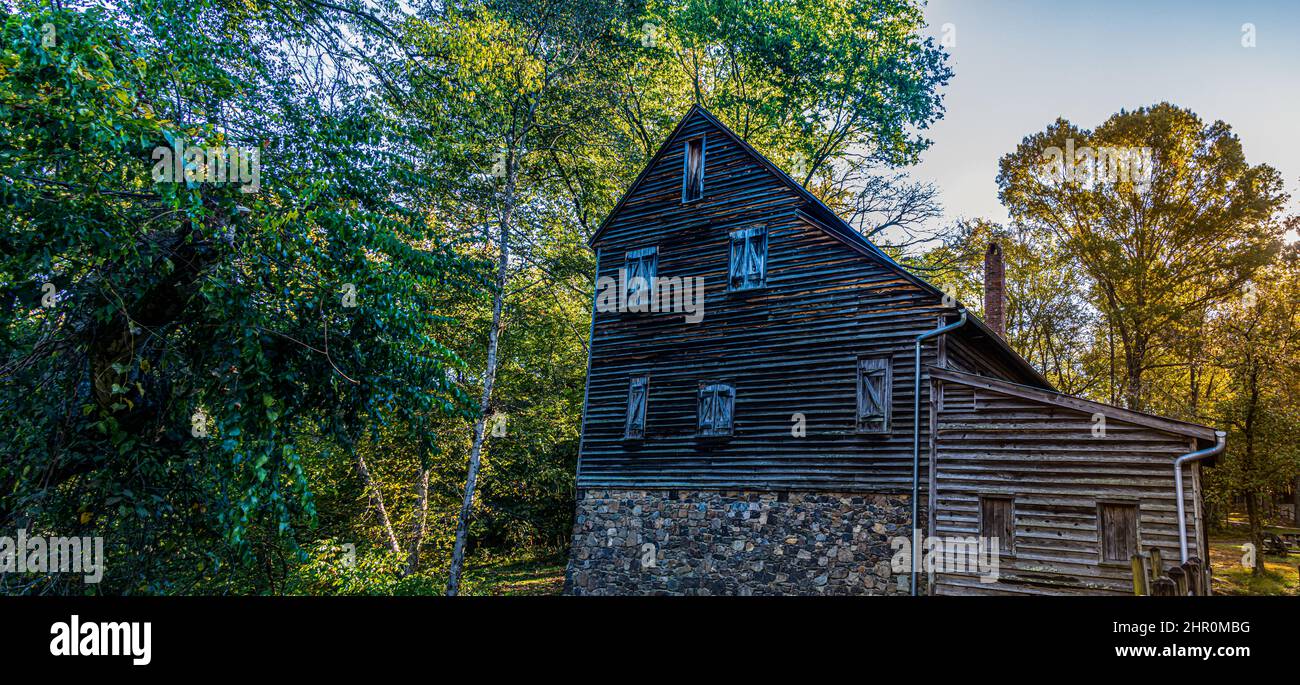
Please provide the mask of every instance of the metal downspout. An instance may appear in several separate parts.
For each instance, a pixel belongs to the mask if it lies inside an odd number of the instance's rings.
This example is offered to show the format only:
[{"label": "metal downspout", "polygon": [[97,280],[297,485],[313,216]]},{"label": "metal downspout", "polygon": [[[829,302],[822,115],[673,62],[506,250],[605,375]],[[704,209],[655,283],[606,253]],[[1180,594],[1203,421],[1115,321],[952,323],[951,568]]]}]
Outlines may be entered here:
[{"label": "metal downspout", "polygon": [[963,309],[957,322],[918,335],[915,340],[913,403],[913,438],[911,510],[912,545],[910,583],[910,594],[916,597],[918,593],[918,571],[920,544],[920,531],[918,527],[919,505],[920,428],[920,400],[922,344],[924,340],[948,333],[966,324],[968,315]]},{"label": "metal downspout", "polygon": [[1220,454],[1226,446],[1226,431],[1215,430],[1216,443],[1214,446],[1185,454],[1175,459],[1174,464],[1180,549],[1181,563],[1185,563],[1189,560],[1182,470],[1183,464],[1197,461]]}]

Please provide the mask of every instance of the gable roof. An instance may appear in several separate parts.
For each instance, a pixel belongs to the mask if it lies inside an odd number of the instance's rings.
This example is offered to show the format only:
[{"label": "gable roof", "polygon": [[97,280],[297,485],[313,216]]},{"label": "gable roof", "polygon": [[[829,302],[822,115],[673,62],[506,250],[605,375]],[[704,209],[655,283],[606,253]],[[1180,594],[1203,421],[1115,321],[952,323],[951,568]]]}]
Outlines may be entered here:
[{"label": "gable roof", "polygon": [[[805,205],[797,212],[801,218],[852,249],[880,263],[920,289],[941,298],[946,295],[943,291],[905,268],[854,228],[816,196],[782,170],[699,104],[692,105],[644,168],[588,240],[589,247],[594,244],[651,172],[670,149],[687,123],[695,116],[703,118],[805,201]],[[973,313],[957,301],[957,310],[967,312],[970,324],[977,332],[966,331],[967,326],[952,333],[977,340],[987,338],[998,355],[1032,379],[1042,388],[1053,389],[1052,385],[1026,360]]]},{"label": "gable roof", "polygon": [[1093,401],[1057,392],[935,366],[926,366],[932,379],[956,383],[1089,414],[1101,413],[1108,418],[1126,422],[1173,434],[1186,436],[1213,443],[1216,436],[1211,428]]}]

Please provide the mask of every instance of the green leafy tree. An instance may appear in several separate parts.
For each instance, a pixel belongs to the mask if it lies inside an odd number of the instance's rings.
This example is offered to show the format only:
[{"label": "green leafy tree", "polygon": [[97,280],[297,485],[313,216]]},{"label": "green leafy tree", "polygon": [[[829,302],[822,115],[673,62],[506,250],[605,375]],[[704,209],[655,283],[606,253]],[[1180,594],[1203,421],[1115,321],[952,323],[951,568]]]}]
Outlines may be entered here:
[{"label": "green leafy tree", "polygon": [[1092,282],[1091,300],[1115,332],[1122,350],[1124,397],[1129,408],[1146,409],[1152,391],[1146,384],[1148,370],[1164,362],[1161,331],[1203,313],[1208,306],[1231,296],[1277,252],[1283,230],[1279,214],[1287,199],[1279,174],[1272,167],[1247,163],[1239,141],[1225,122],[1204,123],[1193,113],[1166,103],[1116,114],[1092,131],[1080,128],[1063,118],[1029,137],[1001,160],[998,180],[1001,199],[1017,222],[1050,232]]},{"label": "green leafy tree", "polygon": [[977,220],[960,222],[942,246],[929,250],[917,266],[956,299],[983,314],[983,291],[986,248],[995,241],[1002,249],[1005,266],[1006,320],[1006,341],[1061,391],[1078,395],[1097,395],[1105,376],[1096,372],[1095,345],[1088,344],[1096,333],[1096,315],[1085,299],[1087,285],[1083,275],[1071,259],[1049,241],[1020,226],[1004,227],[991,221]]},{"label": "green leafy tree", "polygon": [[[1217,405],[1223,422],[1230,428],[1229,445],[1219,464],[1209,471],[1211,487],[1220,499],[1244,498],[1251,539],[1258,550],[1263,550],[1261,501],[1291,487],[1300,471],[1300,405],[1293,391],[1300,379],[1300,302],[1294,296],[1300,286],[1300,251],[1293,244],[1276,263],[1261,271],[1245,288],[1240,298],[1223,308],[1213,325],[1219,365],[1228,372],[1230,383]],[[1264,572],[1263,553],[1256,555],[1255,574]]]},{"label": "green leafy tree", "polygon": [[[362,37],[378,30],[346,11],[325,16],[317,3],[139,1],[81,12],[33,4],[5,17],[0,53],[0,222],[0,364],[0,413],[8,457],[0,467],[0,518],[8,525],[76,534],[93,530],[108,537],[112,563],[106,587],[119,592],[163,592],[221,588],[279,591],[273,580],[244,587],[218,569],[274,563],[315,515],[314,497],[303,466],[304,445],[319,439],[344,460],[364,431],[396,419],[422,454],[437,450],[432,421],[472,411],[450,374],[462,361],[433,334],[448,322],[435,305],[440,290],[477,288],[476,264],[446,250],[419,208],[420,191],[431,183],[411,171],[412,131],[363,84],[346,80],[355,54],[336,33],[345,20]],[[290,66],[307,54],[318,60],[315,74]],[[180,159],[179,175],[168,176],[167,152]],[[241,166],[221,150],[238,148]]]},{"label": "green leafy tree", "polygon": [[[908,247],[929,236],[925,224],[939,216],[936,189],[884,171],[916,162],[930,143],[923,132],[944,114],[940,90],[953,75],[940,46],[920,34],[925,25],[922,4],[911,0],[828,0],[820,2],[789,2],[782,0],[655,0],[646,4],[641,37],[657,49],[646,51],[631,79],[650,72],[657,82],[652,97],[701,103],[870,237]],[[634,105],[620,109],[633,131],[643,131],[662,119],[661,110],[646,107],[644,98],[628,97]]]}]

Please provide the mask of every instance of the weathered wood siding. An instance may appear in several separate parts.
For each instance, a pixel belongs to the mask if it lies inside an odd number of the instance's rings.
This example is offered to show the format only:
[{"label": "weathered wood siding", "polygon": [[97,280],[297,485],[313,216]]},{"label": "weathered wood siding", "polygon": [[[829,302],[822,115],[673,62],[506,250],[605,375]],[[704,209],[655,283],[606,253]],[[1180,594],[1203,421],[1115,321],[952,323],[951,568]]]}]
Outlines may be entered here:
[{"label": "weathered wood siding", "polygon": [[972,336],[970,329],[959,331],[945,337],[943,344],[945,367],[1016,382],[1024,382],[1024,374],[1007,362],[1004,357],[991,349],[986,336],[977,334]]},{"label": "weathered wood siding", "polygon": [[[982,584],[975,574],[938,573],[934,580],[934,594],[995,594],[1132,593],[1130,565],[1100,563],[1098,501],[1132,501],[1138,503],[1140,549],[1159,547],[1164,559],[1175,564],[1179,557],[1175,492],[1172,465],[1175,458],[1195,448],[1194,438],[1127,422],[1107,415],[1104,436],[1094,437],[1092,414],[1026,398],[936,379],[945,401],[932,409],[935,416],[932,536],[978,536],[980,495],[1001,495],[1014,497],[1015,554],[1001,557],[1000,580],[994,584]],[[1194,555],[1199,548],[1199,472],[1193,466],[1185,474],[1189,543]]]},{"label": "weathered wood siding", "polygon": [[[909,488],[913,337],[936,326],[944,310],[940,298],[914,285],[892,269],[844,244],[798,214],[807,202],[703,117],[687,121],[678,139],[707,134],[704,200],[682,204],[683,145],[673,142],[596,240],[599,276],[617,277],[626,251],[657,245],[659,276],[703,276],[706,284],[703,322],[690,324],[678,313],[595,313],[578,486],[795,488],[900,492]],[[883,354],[894,360],[891,433],[871,435],[855,433],[857,357]],[[727,292],[729,230],[764,222],[769,227],[767,287],[753,291]],[[727,439],[696,435],[696,394],[699,381],[730,382],[736,390],[734,434]],[[642,374],[650,376],[644,440],[626,440],[623,435],[629,377]],[[794,414],[806,417],[806,437],[792,436]],[[930,342],[923,363],[933,363],[936,347]]]}]

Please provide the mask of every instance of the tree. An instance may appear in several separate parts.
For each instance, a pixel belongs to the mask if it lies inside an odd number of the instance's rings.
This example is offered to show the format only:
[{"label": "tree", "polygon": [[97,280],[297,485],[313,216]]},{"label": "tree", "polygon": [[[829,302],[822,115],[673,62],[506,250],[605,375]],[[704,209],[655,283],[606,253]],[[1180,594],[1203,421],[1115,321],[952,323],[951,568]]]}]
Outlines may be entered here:
[{"label": "tree", "polygon": [[[442,161],[444,174],[451,168],[491,170],[491,174],[464,174],[471,185],[464,194],[476,207],[463,215],[478,223],[464,228],[481,230],[496,262],[491,321],[488,329],[477,420],[473,424],[467,472],[448,577],[447,595],[458,594],[479,472],[487,436],[487,424],[493,417],[493,393],[501,357],[500,342],[510,314],[511,288],[520,263],[533,268],[532,252],[545,237],[529,229],[553,211],[548,202],[557,194],[546,166],[557,159],[556,148],[582,135],[583,113],[608,90],[602,49],[609,49],[621,14],[603,3],[537,3],[490,2],[465,4],[450,9],[444,18],[414,26],[412,36],[423,51],[440,56],[443,68],[418,74],[415,82],[420,91],[439,95],[412,103],[412,113],[440,124],[442,134],[463,143],[469,155],[450,155]],[[517,256],[512,250],[517,242],[525,247]]]},{"label": "tree", "polygon": [[1125,403],[1134,410],[1146,408],[1150,391],[1144,379],[1162,350],[1160,331],[1203,313],[1206,307],[1231,296],[1277,252],[1283,230],[1278,214],[1287,200],[1279,174],[1271,166],[1247,164],[1240,142],[1223,121],[1207,125],[1189,111],[1166,103],[1119,113],[1092,131],[1081,129],[1063,118],[1023,140],[1016,150],[1002,158],[998,180],[1001,199],[1016,220],[1051,233],[1087,275],[1094,289],[1090,299],[1118,335],[1123,354]]},{"label": "tree", "polygon": [[[11,457],[0,464],[0,519],[8,526],[103,533],[116,560],[106,585],[121,592],[242,586],[243,578],[214,572],[224,566],[271,567],[315,516],[314,497],[303,466],[303,451],[323,439],[329,447],[347,449],[366,431],[393,419],[410,431],[405,438],[426,452],[438,449],[431,424],[441,417],[470,415],[467,398],[449,375],[462,361],[433,334],[448,323],[435,304],[438,291],[477,288],[476,263],[450,252],[418,209],[418,195],[430,182],[410,172],[414,133],[361,82],[374,63],[355,47],[381,31],[364,17],[311,2],[142,2],[80,12],[37,5],[6,17],[0,44],[0,175],[0,255],[0,421]],[[252,587],[278,592],[273,573]],[[348,41],[338,31],[345,22],[355,37]]]},{"label": "tree", "polygon": [[[1287,489],[1300,469],[1300,404],[1293,391],[1300,379],[1300,302],[1294,296],[1300,286],[1300,250],[1292,244],[1280,260],[1261,271],[1256,279],[1248,283],[1241,297],[1224,308],[1214,322],[1214,338],[1218,343],[1218,364],[1229,372],[1231,393],[1218,403],[1221,419],[1231,430],[1227,453],[1211,472],[1216,490],[1225,495],[1245,497],[1250,535],[1257,550],[1263,550],[1261,498]],[[1264,572],[1262,553],[1256,556],[1255,573]]]},{"label": "tree", "polygon": [[1095,311],[1085,302],[1086,285],[1083,275],[1066,253],[1022,226],[1004,227],[988,220],[960,221],[942,246],[928,251],[917,266],[955,298],[982,314],[985,253],[988,245],[995,240],[1002,247],[1006,278],[1006,341],[1062,392],[1079,395],[1096,395],[1104,376],[1096,372],[1096,345],[1086,344],[1098,332]]},{"label": "tree", "polygon": [[921,4],[910,0],[831,0],[813,3],[795,3],[778,0],[657,0],[648,2],[636,28],[640,42],[653,48],[639,51],[630,67],[616,112],[643,147],[646,159],[689,103],[702,104],[870,238],[878,241],[902,237],[899,248],[910,247],[939,213],[936,190],[928,184],[912,182],[887,170],[914,163],[930,144],[923,132],[944,114],[940,90],[952,76],[943,50],[931,39],[920,36],[925,23]]}]

